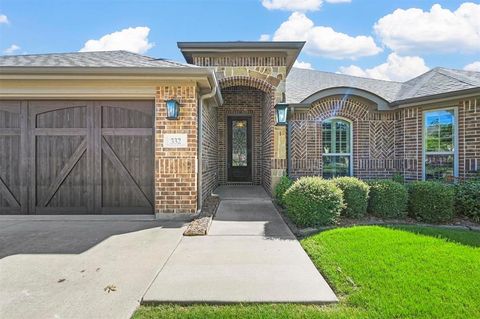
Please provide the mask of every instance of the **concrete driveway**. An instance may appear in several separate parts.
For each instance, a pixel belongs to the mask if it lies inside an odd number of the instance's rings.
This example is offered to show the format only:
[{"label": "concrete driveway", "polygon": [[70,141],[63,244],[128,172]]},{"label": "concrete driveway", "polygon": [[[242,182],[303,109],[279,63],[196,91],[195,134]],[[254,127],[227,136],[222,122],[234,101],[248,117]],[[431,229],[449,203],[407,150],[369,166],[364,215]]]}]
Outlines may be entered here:
[{"label": "concrete driveway", "polygon": [[154,221],[151,217],[110,217],[103,220],[86,220],[79,217],[68,220],[53,217],[35,221],[19,217],[0,216],[0,296],[0,318],[130,318],[151,283],[168,259],[180,241],[183,230],[183,223],[177,222]]}]

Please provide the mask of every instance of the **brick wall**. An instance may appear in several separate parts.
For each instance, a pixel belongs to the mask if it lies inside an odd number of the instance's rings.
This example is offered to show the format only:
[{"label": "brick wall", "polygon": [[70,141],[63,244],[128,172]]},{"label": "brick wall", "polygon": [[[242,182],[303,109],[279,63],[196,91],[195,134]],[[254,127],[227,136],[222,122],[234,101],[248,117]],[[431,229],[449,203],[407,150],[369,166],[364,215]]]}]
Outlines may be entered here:
[{"label": "brick wall", "polygon": [[289,119],[290,151],[290,175],[294,177],[310,175],[322,175],[322,121],[335,116],[346,118],[352,122],[353,138],[353,168],[354,176],[367,179],[372,178],[387,178],[398,172],[403,174],[407,180],[422,180],[422,136],[423,110],[456,106],[458,111],[458,125],[459,177],[468,178],[477,175],[480,168],[480,97],[468,99],[441,105],[427,105],[403,108],[391,111],[377,111],[375,105],[364,99],[353,97],[344,100],[339,96],[333,96],[314,102],[309,110],[297,110]]},{"label": "brick wall", "polygon": [[[184,82],[176,84],[168,84],[156,86],[155,115],[155,213],[171,213],[183,212],[194,213],[197,208],[197,174],[196,170],[197,154],[197,89],[195,83],[189,82]],[[186,133],[188,138],[187,148],[174,149],[163,147],[163,136],[168,133]],[[181,104],[179,120],[167,120],[165,100],[176,98]]]},{"label": "brick wall", "polygon": [[213,105],[209,105],[206,102],[203,107],[202,123],[203,127],[202,142],[202,197],[204,201],[214,190],[218,184],[218,120],[217,107]]}]

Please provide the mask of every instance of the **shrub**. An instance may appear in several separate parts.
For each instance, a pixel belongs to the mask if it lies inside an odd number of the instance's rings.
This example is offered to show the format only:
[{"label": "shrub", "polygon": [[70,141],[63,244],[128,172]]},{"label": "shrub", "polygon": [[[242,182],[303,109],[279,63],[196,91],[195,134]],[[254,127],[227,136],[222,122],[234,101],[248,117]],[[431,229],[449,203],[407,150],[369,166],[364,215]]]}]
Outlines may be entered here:
[{"label": "shrub", "polygon": [[426,222],[443,222],[451,220],[454,215],[453,209],[455,192],[453,186],[443,183],[431,181],[418,181],[409,185],[409,211],[412,216],[419,220]]},{"label": "shrub", "polygon": [[284,202],[283,198],[285,193],[288,189],[293,183],[292,179],[286,176],[282,176],[278,184],[276,185],[275,190],[275,199],[276,197],[278,203],[282,206],[284,206]]},{"label": "shrub", "polygon": [[354,177],[340,177],[332,180],[343,192],[345,206],[342,212],[343,216],[356,218],[361,217],[365,215],[367,210],[369,189],[370,188],[368,184]]},{"label": "shrub", "polygon": [[405,179],[403,174],[399,172],[397,172],[392,176],[392,180],[399,183],[404,184],[405,184]]},{"label": "shrub", "polygon": [[480,221],[480,181],[468,181],[457,185],[456,190],[455,207],[455,211],[457,214],[464,215],[470,217],[477,222]]},{"label": "shrub", "polygon": [[316,177],[303,177],[294,182],[292,186],[287,190],[284,196],[284,201],[287,208],[287,213],[294,223],[300,226],[315,226],[328,225],[336,223],[341,211],[344,207],[343,198],[343,193],[333,182]]},{"label": "shrub", "polygon": [[407,216],[407,206],[408,194],[406,188],[400,183],[390,180],[375,180],[369,182],[370,188],[368,208],[368,212],[379,217],[394,218],[402,218]]}]

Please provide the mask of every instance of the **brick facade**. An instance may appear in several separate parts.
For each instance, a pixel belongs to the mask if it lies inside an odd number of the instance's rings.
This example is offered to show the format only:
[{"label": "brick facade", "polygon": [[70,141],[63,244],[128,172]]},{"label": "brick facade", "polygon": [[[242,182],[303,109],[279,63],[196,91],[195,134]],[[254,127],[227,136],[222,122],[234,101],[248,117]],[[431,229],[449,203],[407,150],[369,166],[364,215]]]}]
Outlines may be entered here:
[{"label": "brick facade", "polygon": [[378,111],[373,103],[361,98],[355,97],[346,98],[339,96],[332,96],[314,102],[308,110],[296,110],[289,118],[290,162],[290,176],[295,177],[310,175],[322,175],[322,122],[328,118],[337,117],[344,118],[352,122],[353,144],[353,175],[363,179],[382,178],[389,178],[395,173],[400,173],[408,180],[422,180],[422,139],[423,111],[429,109],[452,107],[457,107],[458,113],[458,132],[459,178],[468,178],[478,174],[480,157],[480,97],[463,100],[440,106],[427,105],[396,109],[391,111]]},{"label": "brick facade", "polygon": [[[252,135],[252,163],[253,167],[252,182],[257,185],[263,185],[267,192],[271,193],[274,186],[281,176],[286,175],[286,153],[277,149],[286,146],[286,134],[275,134],[276,131],[282,131],[286,128],[275,128],[274,105],[285,100],[286,57],[230,56],[213,57],[203,56],[193,57],[193,63],[202,66],[211,66],[215,67],[224,100],[224,105],[219,107],[217,116],[218,124],[218,176],[216,180],[220,185],[228,183],[227,176],[227,117],[237,115],[248,115],[252,117],[253,130]],[[215,172],[211,170],[208,174],[203,174],[203,185],[214,179]],[[203,114],[209,118],[204,118],[203,122],[214,123],[211,119],[216,116],[212,114]],[[203,192],[208,195],[209,190]]]},{"label": "brick facade", "polygon": [[[180,212],[193,213],[197,210],[197,112],[198,97],[197,88],[195,82],[181,82],[177,84],[169,83],[157,86],[156,90],[155,111],[155,213],[176,213]],[[169,133],[180,133],[187,134],[188,139],[187,148],[163,148],[163,141],[164,135]],[[166,120],[166,109],[165,100],[176,98],[181,106],[179,120]]]}]

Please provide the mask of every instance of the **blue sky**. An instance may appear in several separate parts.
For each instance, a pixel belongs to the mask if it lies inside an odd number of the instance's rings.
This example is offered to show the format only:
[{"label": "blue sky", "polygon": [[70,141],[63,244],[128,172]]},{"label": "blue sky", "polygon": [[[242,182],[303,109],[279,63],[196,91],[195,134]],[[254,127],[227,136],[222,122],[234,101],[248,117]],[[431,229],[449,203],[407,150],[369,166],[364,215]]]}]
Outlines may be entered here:
[{"label": "blue sky", "polygon": [[[436,66],[475,70],[480,71],[480,3],[450,0],[446,1],[410,0],[392,1],[354,0],[196,0],[159,1],[147,0],[79,0],[75,1],[45,0],[0,0],[0,49],[3,54],[25,54],[90,50],[123,48],[152,56],[184,61],[176,46],[176,41],[212,41],[257,40],[263,35],[263,39],[284,40],[307,40],[307,45],[299,58],[300,66],[335,72],[395,80],[405,80]],[[101,39],[105,36],[133,27],[129,32]],[[93,40],[89,45],[85,45],[88,40]]]}]

